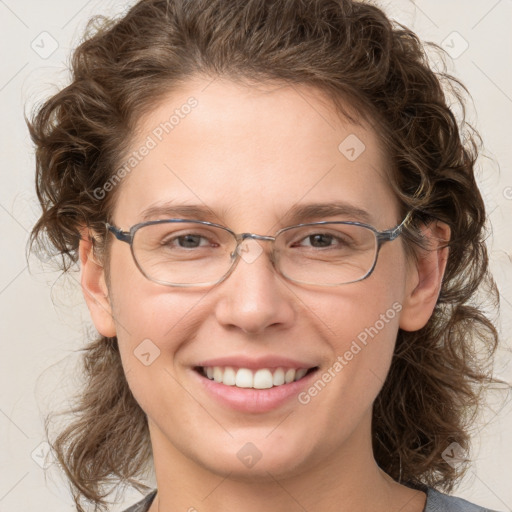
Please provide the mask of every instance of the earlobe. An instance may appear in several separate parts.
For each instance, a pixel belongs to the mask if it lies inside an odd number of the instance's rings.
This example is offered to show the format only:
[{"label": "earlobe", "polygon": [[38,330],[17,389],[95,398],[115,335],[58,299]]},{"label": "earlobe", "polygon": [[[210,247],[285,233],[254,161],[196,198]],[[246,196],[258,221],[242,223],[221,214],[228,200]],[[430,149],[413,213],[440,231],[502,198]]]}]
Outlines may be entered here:
[{"label": "earlobe", "polygon": [[428,249],[416,248],[417,262],[411,265],[407,283],[406,295],[403,302],[403,307],[399,325],[403,331],[416,331],[425,326],[432,314],[439,296],[449,254],[448,242],[450,238],[450,229],[448,225],[438,220],[422,228],[423,235],[427,241]]},{"label": "earlobe", "polygon": [[107,337],[114,337],[116,334],[115,323],[112,314],[112,310],[107,287],[104,268],[97,260],[94,254],[92,237],[88,229],[84,228],[80,230],[81,239],[79,245],[79,255],[81,266],[81,284],[83,293],[94,324],[99,333]]}]

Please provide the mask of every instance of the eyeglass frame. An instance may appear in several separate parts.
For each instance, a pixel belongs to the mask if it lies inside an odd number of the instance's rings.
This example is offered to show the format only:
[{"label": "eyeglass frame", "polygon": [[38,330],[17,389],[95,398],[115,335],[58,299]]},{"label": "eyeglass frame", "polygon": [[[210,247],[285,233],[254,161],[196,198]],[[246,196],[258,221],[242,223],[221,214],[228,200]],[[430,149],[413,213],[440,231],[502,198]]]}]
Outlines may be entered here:
[{"label": "eyeglass frame", "polygon": [[[235,269],[240,259],[239,247],[245,240],[250,239],[272,242],[270,257],[271,262],[277,273],[287,280],[296,283],[317,286],[339,286],[359,282],[369,277],[373,272],[376,266],[380,249],[384,243],[393,241],[401,234],[413,211],[409,211],[401,222],[393,228],[381,231],[369,224],[356,221],[322,221],[295,225],[282,228],[272,236],[244,232],[238,234],[225,226],[207,221],[178,218],[151,220],[133,225],[126,231],[108,222],[104,222],[107,229],[118,240],[129,244],[132,257],[139,271],[150,281],[164,286],[179,287],[214,286],[226,280]],[[231,265],[227,272],[217,281],[212,283],[192,283],[182,284],[165,282],[149,277],[141,267],[134,253],[133,244],[135,233],[140,229],[149,225],[179,222],[185,222],[220,228],[230,233],[236,241],[236,246],[231,256]],[[352,225],[364,227],[374,233],[377,245],[373,265],[364,276],[356,280],[344,283],[326,284],[303,283],[292,279],[284,275],[280,269],[275,267],[274,250],[274,244],[276,239],[281,233],[291,229],[309,226],[320,226],[325,224]]]}]

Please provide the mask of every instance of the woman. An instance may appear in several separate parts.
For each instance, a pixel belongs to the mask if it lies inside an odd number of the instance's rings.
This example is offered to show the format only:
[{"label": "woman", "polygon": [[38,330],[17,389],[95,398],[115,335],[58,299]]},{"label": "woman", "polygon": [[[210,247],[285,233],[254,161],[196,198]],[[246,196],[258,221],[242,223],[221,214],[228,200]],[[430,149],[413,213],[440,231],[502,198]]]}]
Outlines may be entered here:
[{"label": "woman", "polygon": [[[99,335],[86,349],[83,366],[89,382],[77,401],[72,422],[51,444],[70,481],[78,511],[87,501],[105,511],[109,486],[122,482],[150,491],[141,481],[153,467],[158,486],[129,511],[377,510],[382,511],[485,510],[447,494],[464,472],[469,430],[479,402],[480,387],[491,382],[489,362],[497,344],[497,330],[475,302],[475,293],[485,285],[489,300],[497,299],[484,242],[485,208],[474,178],[478,134],[460,132],[437,76],[428,66],[421,44],[407,28],[392,24],[377,7],[350,1],[250,0],[153,0],[137,2],[121,19],[99,24],[74,53],[72,83],[46,102],[28,123],[37,152],[37,186],[43,212],[31,236],[58,249],[64,266],[80,260],[84,296]],[[442,75],[459,102],[455,79]],[[475,356],[484,347],[487,360]]]}]

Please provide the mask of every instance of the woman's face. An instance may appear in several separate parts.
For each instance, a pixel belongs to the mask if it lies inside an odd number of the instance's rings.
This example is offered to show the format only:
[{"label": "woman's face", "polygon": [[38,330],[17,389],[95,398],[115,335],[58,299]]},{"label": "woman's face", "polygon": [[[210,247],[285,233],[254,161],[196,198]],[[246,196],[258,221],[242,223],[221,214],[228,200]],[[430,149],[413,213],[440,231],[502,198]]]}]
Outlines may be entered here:
[{"label": "woman's face", "polygon": [[[341,286],[326,287],[297,284],[283,279],[271,266],[268,241],[252,242],[253,257],[240,260],[232,275],[216,286],[192,288],[167,287],[150,281],[136,268],[128,244],[112,239],[108,293],[113,321],[97,320],[96,325],[102,334],[117,335],[126,377],[133,394],[148,417],[156,465],[179,461],[222,475],[256,478],[270,473],[276,477],[297,474],[320,464],[335,463],[353,451],[371,453],[370,425],[372,404],[387,377],[399,325],[406,321],[407,311],[403,304],[415,283],[407,265],[401,238],[383,245],[375,270],[366,280]],[[198,79],[171,95],[143,119],[131,148],[138,162],[120,183],[112,222],[124,230],[144,220],[183,217],[170,211],[155,211],[154,206],[196,205],[211,213],[188,217],[222,224],[237,232],[273,235],[282,227],[309,221],[342,220],[367,222],[379,230],[391,229],[401,221],[395,198],[386,183],[386,160],[380,149],[374,131],[341,121],[317,91],[306,87],[246,87],[218,78],[212,82]],[[318,368],[296,382],[261,390],[217,383],[198,373],[197,366],[267,369]],[[348,212],[321,218],[299,218],[289,215],[299,206],[335,202],[345,205]],[[366,218],[348,208],[366,211]]]}]

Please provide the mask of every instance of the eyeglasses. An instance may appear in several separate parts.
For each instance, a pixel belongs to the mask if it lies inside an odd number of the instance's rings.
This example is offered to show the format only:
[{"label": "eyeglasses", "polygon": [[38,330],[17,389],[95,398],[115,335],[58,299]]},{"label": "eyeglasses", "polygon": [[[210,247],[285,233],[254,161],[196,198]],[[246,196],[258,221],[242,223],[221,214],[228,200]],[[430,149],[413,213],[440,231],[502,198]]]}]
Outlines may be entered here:
[{"label": "eyeglasses", "polygon": [[273,236],[264,236],[251,233],[237,234],[225,226],[205,221],[182,219],[155,220],[137,224],[126,231],[106,222],[106,227],[117,239],[130,245],[133,258],[141,273],[148,279],[161,285],[185,287],[214,285],[223,281],[230,275],[241,257],[250,263],[264,251],[255,240],[272,242],[270,259],[275,269],[285,278],[293,282],[312,285],[335,286],[361,281],[369,276],[375,268],[380,247],[386,242],[395,240],[400,234],[411,212],[395,228],[379,231],[367,224],[349,221],[326,221],[295,225],[281,229]]}]

